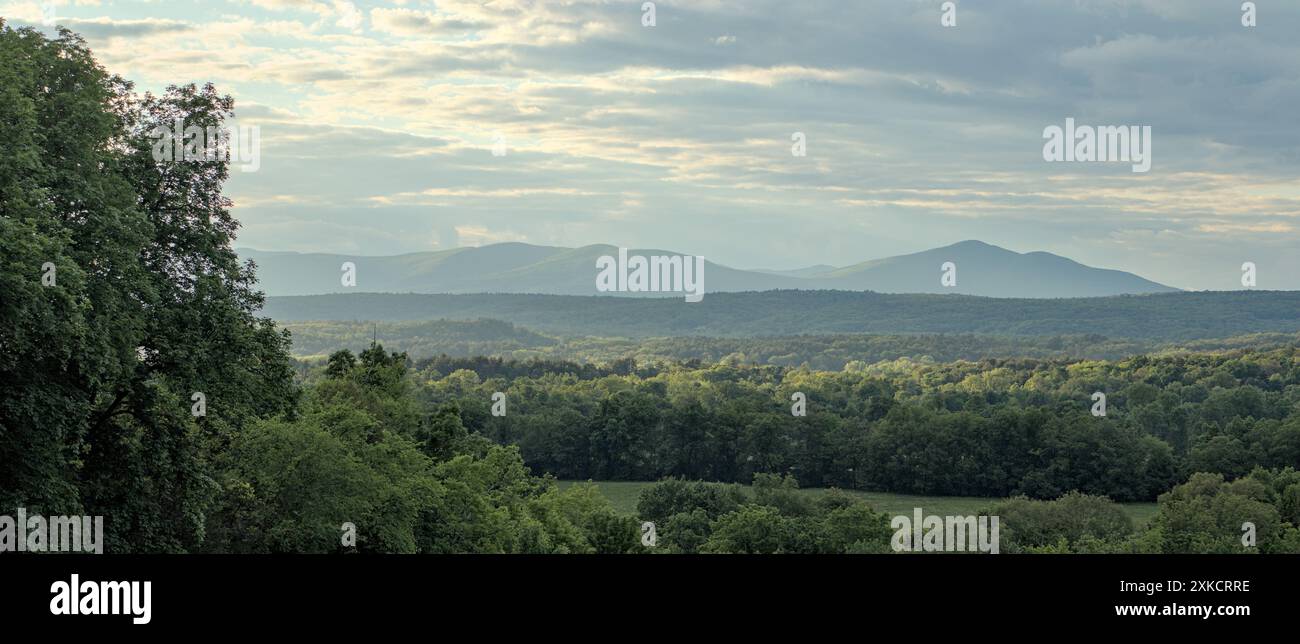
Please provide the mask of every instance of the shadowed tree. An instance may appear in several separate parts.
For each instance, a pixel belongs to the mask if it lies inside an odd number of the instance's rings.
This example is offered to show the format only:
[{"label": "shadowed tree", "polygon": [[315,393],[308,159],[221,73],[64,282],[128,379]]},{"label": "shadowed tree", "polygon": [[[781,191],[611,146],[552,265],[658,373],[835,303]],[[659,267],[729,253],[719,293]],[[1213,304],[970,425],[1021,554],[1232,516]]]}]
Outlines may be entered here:
[{"label": "shadowed tree", "polygon": [[[0,257],[0,432],[0,507],[21,505],[46,514],[105,514],[105,550],[183,550],[202,540],[205,513],[211,507],[210,454],[255,418],[291,413],[296,395],[287,353],[288,335],[254,313],[262,306],[251,264],[241,264],[230,246],[237,226],[220,188],[228,175],[227,159],[159,163],[152,155],[155,128],[183,119],[186,125],[219,126],[232,115],[233,101],[210,86],[171,87],[161,96],[135,96],[129,83],[103,71],[79,37],[63,29],[51,40],[33,30],[0,25]],[[196,392],[206,401],[205,416],[190,413]]]}]

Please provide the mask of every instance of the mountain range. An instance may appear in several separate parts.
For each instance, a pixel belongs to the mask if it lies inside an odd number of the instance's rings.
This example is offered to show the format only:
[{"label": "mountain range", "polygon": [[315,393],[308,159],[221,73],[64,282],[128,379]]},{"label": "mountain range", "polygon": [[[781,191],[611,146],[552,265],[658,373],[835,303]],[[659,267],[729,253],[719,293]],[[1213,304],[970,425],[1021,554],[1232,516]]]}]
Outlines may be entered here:
[{"label": "mountain range", "polygon": [[[600,244],[573,248],[507,243],[387,256],[359,256],[236,249],[241,257],[256,262],[260,288],[271,296],[308,295],[357,292],[439,294],[493,293],[596,295],[597,259],[603,255],[618,257],[618,247]],[[992,297],[1031,298],[1065,298],[1173,292],[1178,290],[1123,271],[1090,267],[1048,252],[1021,253],[973,240],[911,254],[894,256],[841,267],[822,265],[787,271],[737,269],[706,261],[704,293],[759,291],[780,289],[867,291],[886,293],[951,293]],[[356,266],[356,286],[344,286],[340,278],[345,261]],[[956,285],[941,285],[942,267],[950,261],[956,267]],[[628,249],[629,256],[685,255],[679,252],[652,249]]]}]

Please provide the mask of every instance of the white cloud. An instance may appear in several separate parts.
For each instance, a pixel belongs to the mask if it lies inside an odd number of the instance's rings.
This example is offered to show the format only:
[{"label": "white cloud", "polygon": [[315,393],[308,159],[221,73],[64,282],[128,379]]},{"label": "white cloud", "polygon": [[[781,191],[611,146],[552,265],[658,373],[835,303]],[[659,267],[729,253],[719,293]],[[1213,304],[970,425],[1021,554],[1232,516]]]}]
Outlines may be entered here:
[{"label": "white cloud", "polygon": [[[265,241],[297,222],[301,237],[337,250],[333,237],[382,222],[383,230],[361,237],[373,253],[415,250],[452,238],[471,243],[510,238],[574,245],[623,239],[670,248],[675,234],[731,264],[845,262],[972,237],[1046,249],[1066,239],[1101,240],[1077,245],[1085,260],[1119,259],[1171,275],[1173,238],[1223,259],[1243,245],[1298,243],[1300,134],[1285,106],[1300,102],[1300,6],[1270,6],[1268,27],[1245,32],[1211,0],[1021,0],[963,5],[962,28],[942,30],[930,3],[868,0],[851,9],[831,0],[660,1],[657,28],[640,27],[639,3],[518,0],[362,3],[339,0],[243,0],[194,9],[187,3],[60,5],[65,23],[83,32],[106,67],[156,90],[170,83],[213,81],[236,97],[241,117],[264,122],[264,169],[230,181],[246,236]],[[1109,124],[1150,124],[1156,136],[1154,170],[1139,178],[1104,165],[1063,167],[1041,163],[1041,128],[1068,116]],[[0,2],[0,16],[39,18],[37,2]],[[809,157],[791,158],[790,133],[807,133]],[[493,131],[511,143],[508,158],[488,155]],[[1149,259],[1127,248],[1151,247]]]}]

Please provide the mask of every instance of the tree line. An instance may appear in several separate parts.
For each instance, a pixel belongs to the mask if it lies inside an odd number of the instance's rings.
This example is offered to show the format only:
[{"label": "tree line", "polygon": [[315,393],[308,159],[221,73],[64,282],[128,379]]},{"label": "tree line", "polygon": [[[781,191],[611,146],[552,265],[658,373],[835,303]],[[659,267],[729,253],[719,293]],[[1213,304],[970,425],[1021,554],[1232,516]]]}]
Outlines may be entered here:
[{"label": "tree line", "polygon": [[656,363],[683,362],[770,365],[836,371],[855,365],[909,358],[924,362],[1021,358],[1091,360],[1119,360],[1138,355],[1278,348],[1300,344],[1300,333],[1257,333],[1218,338],[1173,341],[1108,337],[1098,333],[1032,336],[980,333],[861,333],[778,335],[755,337],[726,337],[695,335],[633,338],[625,337],[549,337],[513,324],[491,319],[459,320],[438,319],[407,322],[318,321],[284,323],[293,336],[292,355],[307,361],[323,359],[331,352],[342,347],[363,347],[375,337],[390,349],[408,354],[420,367],[427,360],[488,357],[499,358],[509,364],[528,363],[534,360],[608,364],[631,358],[644,368]]},{"label": "tree line", "polygon": [[[442,373],[433,366],[455,367],[455,362],[429,363],[418,374],[422,395],[431,405],[456,404],[470,429],[503,444],[518,444],[528,465],[562,479],[651,480],[667,477],[746,483],[757,473],[794,474],[804,485],[938,495],[1055,497],[1073,490],[1123,501],[1150,501],[1196,471],[1241,477],[1255,467],[1275,468],[1300,465],[1300,365],[1294,347],[1269,351],[1141,356],[1119,361],[992,360],[935,364],[902,360],[855,366],[838,373],[766,366],[661,365],[652,372],[624,363],[624,373],[585,378],[556,362],[553,370],[525,375],[496,372],[488,378],[466,368]],[[502,392],[508,402],[504,416],[491,414],[492,394]],[[1093,395],[1099,391],[1107,396],[1105,416],[1094,415]],[[806,415],[795,416],[792,395],[806,398]]]},{"label": "tree line", "polygon": [[707,293],[702,301],[688,306],[676,298],[495,294],[356,293],[268,298],[263,313],[283,323],[328,320],[423,321],[439,318],[469,320],[484,318],[509,321],[539,333],[563,336],[639,338],[696,336],[749,337],[851,334],[967,334],[1025,336],[1100,336],[1162,342],[1181,342],[1267,332],[1293,334],[1300,332],[1300,292],[1248,290],[1048,299],[995,298],[949,294],[890,294],[850,291],[775,290],[758,292]]},{"label": "tree line", "polygon": [[[1103,496],[1071,492],[1052,500],[1036,500],[1021,496],[994,503],[975,512],[977,516],[999,517],[999,552],[1038,554],[1189,554],[1300,553],[1300,473],[1293,469],[1259,470],[1229,483],[1220,475],[1199,473],[1161,496],[1156,515],[1146,525],[1137,525],[1115,502]],[[636,513],[657,523],[657,553],[892,553],[895,542],[890,518],[836,490],[815,499],[798,493],[798,483],[792,477],[758,474],[750,492],[732,484],[667,479],[641,490]]]}]

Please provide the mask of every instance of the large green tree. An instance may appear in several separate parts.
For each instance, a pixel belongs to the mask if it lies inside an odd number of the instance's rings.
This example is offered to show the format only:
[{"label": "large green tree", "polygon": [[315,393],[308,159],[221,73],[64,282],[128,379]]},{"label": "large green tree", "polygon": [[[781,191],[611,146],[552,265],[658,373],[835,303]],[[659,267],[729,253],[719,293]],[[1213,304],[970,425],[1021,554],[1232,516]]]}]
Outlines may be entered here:
[{"label": "large green tree", "polygon": [[[211,455],[253,419],[291,413],[295,396],[285,334],[256,313],[262,303],[251,265],[241,264],[230,246],[238,226],[220,189],[228,174],[228,160],[157,161],[152,153],[156,129],[182,119],[187,125],[220,127],[233,113],[233,102],[210,86],[171,87],[161,96],[135,94],[130,83],[101,69],[81,38],[63,29],[52,40],[31,29],[14,29],[0,22],[0,295],[0,507],[24,506],[45,514],[84,513],[105,515],[106,550],[176,551],[193,547],[204,539],[205,516],[214,501]],[[205,415],[191,413],[201,400]]]}]

